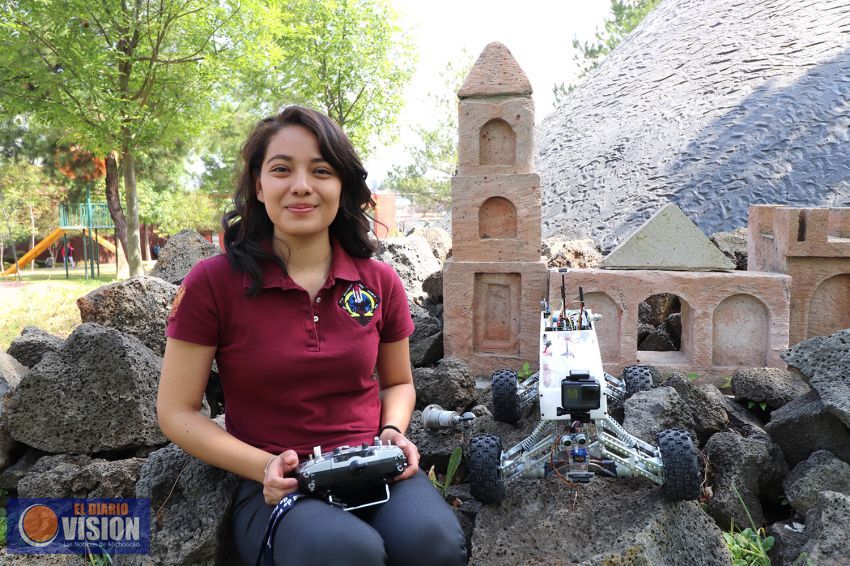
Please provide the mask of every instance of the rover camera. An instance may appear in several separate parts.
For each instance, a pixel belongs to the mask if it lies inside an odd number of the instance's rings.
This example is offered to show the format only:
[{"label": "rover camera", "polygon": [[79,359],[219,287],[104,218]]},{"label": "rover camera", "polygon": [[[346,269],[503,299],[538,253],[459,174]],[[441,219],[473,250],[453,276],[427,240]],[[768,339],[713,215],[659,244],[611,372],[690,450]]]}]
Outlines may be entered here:
[{"label": "rover camera", "polygon": [[599,383],[590,376],[589,372],[582,370],[571,370],[569,376],[561,380],[561,406],[558,411],[559,415],[574,412],[587,412],[600,408],[601,400],[601,389]]}]

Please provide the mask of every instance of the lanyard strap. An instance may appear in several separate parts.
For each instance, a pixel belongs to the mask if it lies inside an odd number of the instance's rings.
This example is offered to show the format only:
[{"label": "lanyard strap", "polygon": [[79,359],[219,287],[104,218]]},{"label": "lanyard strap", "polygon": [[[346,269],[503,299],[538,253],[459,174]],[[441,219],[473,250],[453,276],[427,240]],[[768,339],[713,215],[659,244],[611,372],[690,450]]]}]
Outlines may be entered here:
[{"label": "lanyard strap", "polygon": [[284,516],[304,494],[296,491],[282,498],[273,510],[266,528],[256,566],[273,566],[273,545],[274,535],[281,520]]}]

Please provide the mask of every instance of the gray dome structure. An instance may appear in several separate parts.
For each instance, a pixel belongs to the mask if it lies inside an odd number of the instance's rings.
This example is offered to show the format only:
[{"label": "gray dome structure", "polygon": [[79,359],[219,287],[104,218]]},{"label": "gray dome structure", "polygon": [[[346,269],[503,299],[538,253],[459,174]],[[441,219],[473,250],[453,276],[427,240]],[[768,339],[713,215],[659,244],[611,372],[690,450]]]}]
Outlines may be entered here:
[{"label": "gray dome structure", "polygon": [[666,203],[676,203],[706,234],[746,226],[749,204],[772,203],[800,206],[850,206],[850,0],[822,0],[799,2],[780,0],[664,0],[536,130],[536,168],[541,177],[543,208],[542,235],[592,236],[605,249],[612,249]]}]

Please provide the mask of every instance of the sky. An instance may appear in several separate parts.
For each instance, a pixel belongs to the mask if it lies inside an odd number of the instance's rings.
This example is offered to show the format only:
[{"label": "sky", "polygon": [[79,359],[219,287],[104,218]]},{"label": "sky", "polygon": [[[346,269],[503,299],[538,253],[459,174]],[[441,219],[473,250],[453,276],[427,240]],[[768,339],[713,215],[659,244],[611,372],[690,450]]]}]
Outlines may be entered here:
[{"label": "sky", "polygon": [[440,73],[449,63],[461,61],[465,50],[474,60],[488,43],[497,40],[508,47],[532,84],[536,124],[553,111],[552,85],[562,82],[569,83],[575,79],[577,71],[573,58],[572,39],[577,36],[580,40],[591,40],[596,30],[601,28],[610,8],[610,0],[390,0],[400,19],[399,24],[409,35],[408,39],[414,44],[418,59],[417,69],[405,93],[405,105],[399,117],[399,143],[377,149],[366,161],[370,186],[378,186],[391,166],[405,162],[404,147],[415,142],[411,132],[413,127],[426,122],[430,111],[427,94],[442,85]]}]

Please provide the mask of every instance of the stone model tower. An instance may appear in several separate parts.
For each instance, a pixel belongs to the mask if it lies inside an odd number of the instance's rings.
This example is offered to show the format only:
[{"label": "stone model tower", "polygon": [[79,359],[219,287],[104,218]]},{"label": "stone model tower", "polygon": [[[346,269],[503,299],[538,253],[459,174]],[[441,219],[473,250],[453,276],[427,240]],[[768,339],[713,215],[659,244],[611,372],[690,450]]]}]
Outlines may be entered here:
[{"label": "stone model tower", "polygon": [[526,361],[533,367],[537,366],[540,301],[547,292],[547,268],[541,257],[541,198],[539,177],[534,172],[534,110],[531,85],[508,49],[500,43],[491,43],[485,47],[459,91],[459,121],[458,170],[452,181],[452,228],[453,252],[444,269],[444,338],[446,354],[467,361],[474,375],[485,375],[501,367],[518,368]]}]

